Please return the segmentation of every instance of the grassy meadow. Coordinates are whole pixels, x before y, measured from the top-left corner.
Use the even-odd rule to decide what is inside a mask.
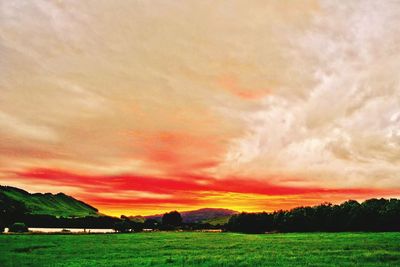
[[[152,233],[126,234],[78,234],[74,235],[42,234],[6,234],[0,235],[0,266],[134,266],[400,266],[400,233],[298,233],[250,235],[230,233],[172,232],[154,232]]]

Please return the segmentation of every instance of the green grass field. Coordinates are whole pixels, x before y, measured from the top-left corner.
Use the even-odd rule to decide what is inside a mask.
[[[309,234],[303,233],[251,235],[228,233],[171,232],[157,232],[153,233],[127,234],[59,235],[37,235],[29,234],[13,235],[5,234],[0,236],[0,266],[173,266],[400,266],[400,233],[313,233]]]

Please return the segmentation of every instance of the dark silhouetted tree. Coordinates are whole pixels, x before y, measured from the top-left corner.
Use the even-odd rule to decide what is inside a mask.
[[[135,232],[139,232],[143,231],[144,225],[144,223],[135,221],[131,221],[130,224],[131,230]]]
[[[176,211],[172,211],[168,213],[165,213],[162,218],[162,224],[164,228],[176,228],[182,225],[182,218],[180,213]]]
[[[160,224],[157,220],[153,219],[146,219],[144,223],[144,228],[149,229],[157,229],[159,228],[159,224]]]
[[[232,216],[229,221],[227,225],[227,229],[231,231],[246,233],[263,233],[267,231],[271,231],[273,223],[273,214],[263,213],[243,213]]]
[[[20,221],[21,219],[27,211],[27,210],[24,204],[20,202],[14,200],[7,197],[2,193],[0,191],[0,219],[1,217],[5,226],[9,226],[13,223],[17,221]]]
[[[120,221],[115,223],[113,229],[114,231],[122,233],[126,233],[131,231],[131,226],[129,222],[130,221],[125,220],[124,221]]]
[[[9,228],[9,232],[20,233],[28,232],[29,231],[27,227],[24,223],[18,222],[16,222],[12,224]]]

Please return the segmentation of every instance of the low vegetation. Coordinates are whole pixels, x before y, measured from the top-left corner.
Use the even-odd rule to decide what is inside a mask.
[[[276,234],[259,234],[249,235],[233,233],[166,232],[153,232],[149,233],[127,234],[47,235],[0,235],[0,260],[1,266],[136,266],[309,266],[400,266],[400,233],[298,233]]]
[[[15,222],[17,223],[13,223],[9,228],[9,232],[16,233],[23,233],[28,232],[28,228],[25,224],[20,222]]]

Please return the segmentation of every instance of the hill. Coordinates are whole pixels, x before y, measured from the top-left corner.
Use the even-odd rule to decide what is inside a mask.
[[[202,223],[208,223],[214,226],[220,225],[224,225],[224,224],[228,223],[229,219],[233,216],[231,215],[225,215],[227,216],[223,216],[215,218],[207,219],[202,221]]]
[[[218,222],[219,220],[224,221],[225,221],[229,220],[230,216],[239,213],[236,211],[228,209],[212,208],[204,208],[202,209],[180,212],[184,223],[207,222],[213,224],[214,221]],[[147,220],[148,219],[155,219],[159,221],[161,221],[161,219],[163,215],[162,214],[159,214],[155,215],[145,216]]]
[[[37,214],[50,215],[58,217],[76,217],[95,216],[99,216],[98,210],[95,208],[70,196],[60,193],[56,194],[46,193],[43,194],[37,193],[32,194],[28,192],[18,188],[7,186],[0,186],[0,206],[10,205],[6,203],[17,203],[25,207],[27,211],[27,213],[36,215]]]

